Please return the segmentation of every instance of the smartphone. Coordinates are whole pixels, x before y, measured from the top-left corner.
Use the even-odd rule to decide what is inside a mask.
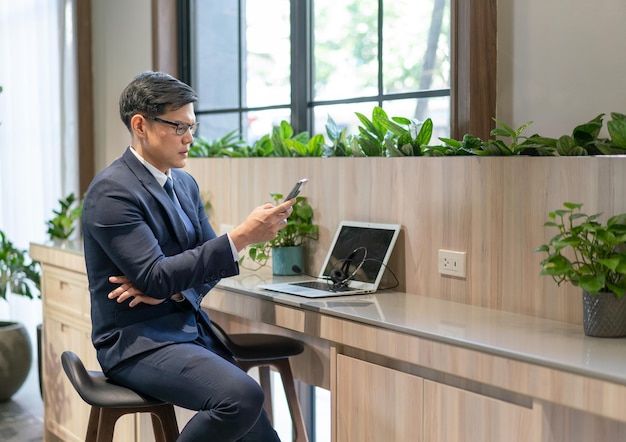
[[[300,192],[303,186],[308,182],[308,178],[304,178],[297,181],[297,182],[289,193],[286,197],[284,201],[286,201],[294,198],[299,195]]]

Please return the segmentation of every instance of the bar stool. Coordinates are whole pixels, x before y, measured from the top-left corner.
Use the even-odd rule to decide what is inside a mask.
[[[305,346],[301,341],[289,337],[271,334],[254,333],[228,334],[216,322],[210,322],[213,330],[226,346],[230,349],[239,365],[243,370],[248,371],[254,367],[258,367],[261,386],[265,394],[264,408],[271,421],[273,417],[271,397],[270,366],[276,368],[281,377],[294,430],[294,442],[309,442],[300,405],[297,397],[294,380],[288,357],[297,355],[303,352]]]
[[[154,434],[156,442],[173,442],[180,436],[173,406],[150,397],[141,395],[130,389],[109,382],[101,371],[86,370],[80,358],[74,353],[70,351],[64,351],[61,356],[62,365],[66,374],[74,388],[85,402],[92,406],[85,438],[85,442],[109,442],[113,441],[114,428],[117,420],[125,414],[138,413],[151,413]]]

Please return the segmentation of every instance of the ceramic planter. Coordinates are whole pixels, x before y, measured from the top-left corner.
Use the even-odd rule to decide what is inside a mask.
[[[303,256],[304,246],[295,246],[293,247],[278,247],[272,249],[272,273],[275,275],[296,275],[300,274],[304,268],[303,263]],[[298,272],[293,270],[295,265],[301,270]]]
[[[32,361],[31,345],[29,336],[27,331],[23,324],[16,322],[8,322],[0,321],[0,403],[9,400],[14,393],[18,391],[26,379],[30,370]]]
[[[626,295],[618,299],[613,293],[607,292],[601,292],[593,296],[587,292],[583,291],[583,323],[585,335],[596,337],[622,337],[626,336]]]

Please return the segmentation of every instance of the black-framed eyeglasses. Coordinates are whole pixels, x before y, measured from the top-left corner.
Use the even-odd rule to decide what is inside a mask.
[[[199,121],[193,124],[182,122],[175,122],[163,119],[158,117],[152,116],[145,116],[145,118],[155,121],[175,126],[175,133],[180,136],[184,135],[189,129],[192,135],[196,132],[199,125]]]

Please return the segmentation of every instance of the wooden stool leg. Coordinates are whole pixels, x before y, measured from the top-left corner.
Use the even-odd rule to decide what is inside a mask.
[[[294,441],[297,442],[308,442],[308,438],[301,409],[295,388],[295,384],[289,361],[288,359],[280,359],[271,362],[276,367],[280,373],[293,425],[295,434]]]
[[[99,421],[97,438],[97,442],[112,442],[114,433],[114,430],[116,422],[121,415],[125,414],[123,411],[121,414],[119,409],[109,408],[102,408],[100,412],[100,417]]]
[[[97,440],[100,415],[101,408],[95,406],[91,406],[87,429],[86,431],[85,442],[96,442]]]
[[[151,415],[154,433],[156,442],[175,442],[179,435],[179,431],[174,408],[170,403],[151,408]]]
[[[260,384],[264,392],[265,398],[264,404],[264,408],[268,416],[270,422],[273,426],[273,410],[272,399],[271,378],[270,367],[266,365],[258,367],[259,373],[259,378]]]

